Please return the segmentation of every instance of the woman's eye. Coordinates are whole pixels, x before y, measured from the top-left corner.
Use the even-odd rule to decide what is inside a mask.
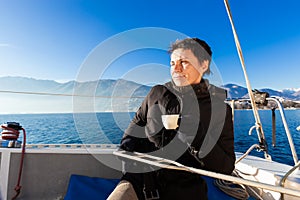
[[[184,66],[188,65],[190,63],[187,61],[181,61],[181,64]]]

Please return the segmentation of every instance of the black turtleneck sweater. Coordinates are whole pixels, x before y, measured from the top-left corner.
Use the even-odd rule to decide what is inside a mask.
[[[179,87],[175,86],[173,82],[169,82],[164,85],[158,85],[153,87],[136,113],[132,121],[126,130],[121,143],[121,148],[128,151],[148,152],[154,155],[178,161],[182,164],[189,166],[208,170],[226,174],[230,174],[234,168],[235,159],[234,148],[234,138],[231,108],[223,101],[227,98],[225,90],[209,84],[207,80],[202,79],[200,83],[195,85]],[[175,130],[166,130],[163,126],[161,118],[162,114],[180,114],[179,127]],[[187,148],[190,147],[198,151],[197,155],[201,162],[197,161]]]

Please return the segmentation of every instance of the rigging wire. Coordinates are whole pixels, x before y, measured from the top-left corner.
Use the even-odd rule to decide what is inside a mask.
[[[121,98],[125,99],[129,98],[133,99],[134,98],[145,98],[145,96],[114,96],[96,95],[90,95],[72,94],[57,93],[39,92],[32,92],[18,91],[4,90],[0,90],[0,93],[20,94],[33,95],[37,95],[54,96],[59,96],[76,97],[82,97],[99,98]]]
[[[202,175],[214,178],[220,179],[237,183],[245,185],[273,191],[290,195],[298,197],[300,197],[300,191],[298,190],[281,187],[265,183],[256,182],[256,181],[249,180],[234,176],[213,172],[201,169],[186,166],[179,163],[178,162],[163,158],[154,156],[148,154],[136,152],[130,152],[118,150],[113,152],[114,155],[125,158],[133,160],[151,165],[167,169],[178,170],[185,171]]]
[[[225,5],[226,9],[231,25],[232,31],[233,31],[234,39],[238,53],[240,61],[243,71],[250,99],[255,120],[256,129],[258,136],[259,142],[263,149],[264,149],[265,157],[266,159],[270,159],[271,161],[271,157],[268,153],[268,150],[266,140],[265,142],[265,137],[260,119],[255,101],[253,93],[251,87],[250,83],[246,70],[244,58],[242,52],[241,46],[236,31],[232,17],[232,16],[228,0],[224,0]]]

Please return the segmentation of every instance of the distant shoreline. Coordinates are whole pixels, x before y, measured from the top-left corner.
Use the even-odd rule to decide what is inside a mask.
[[[64,114],[86,114],[109,113],[135,113],[135,111],[126,112],[122,111],[116,112],[100,111],[98,112],[82,112],[78,113],[68,112],[50,112],[52,113],[47,112],[43,112],[21,113],[0,113],[0,115],[4,116],[5,115],[32,115],[36,114],[47,115]],[[300,108],[285,108],[285,112],[286,111],[300,110]],[[252,111],[252,109],[238,109],[236,108],[233,110],[238,111]],[[271,110],[269,109],[257,109],[260,110]]]

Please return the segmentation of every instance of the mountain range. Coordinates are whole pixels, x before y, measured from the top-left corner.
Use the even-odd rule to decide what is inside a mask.
[[[287,100],[298,101],[300,100],[300,88],[296,89],[295,88],[291,88],[280,90],[275,90],[268,88],[262,88],[257,90],[269,93],[270,96],[273,96],[280,97]],[[246,87],[240,86],[236,84],[227,84],[222,87],[228,90],[229,97],[232,98],[247,98],[248,96],[248,91]]]
[[[0,102],[2,106],[0,108],[0,113],[15,113],[48,112],[84,112],[95,111],[99,112],[112,111],[136,111],[144,98],[150,90],[152,86],[147,86],[130,81],[121,79],[117,80],[112,80],[108,79],[102,80],[83,82],[70,81],[65,83],[60,83],[53,80],[42,80],[24,77],[0,77]],[[295,101],[300,101],[300,89],[285,89],[280,91],[267,88],[260,89],[260,91],[268,92],[272,96],[276,96]],[[247,88],[236,84],[225,84],[222,87],[228,90],[228,98],[234,98],[247,97]]]

